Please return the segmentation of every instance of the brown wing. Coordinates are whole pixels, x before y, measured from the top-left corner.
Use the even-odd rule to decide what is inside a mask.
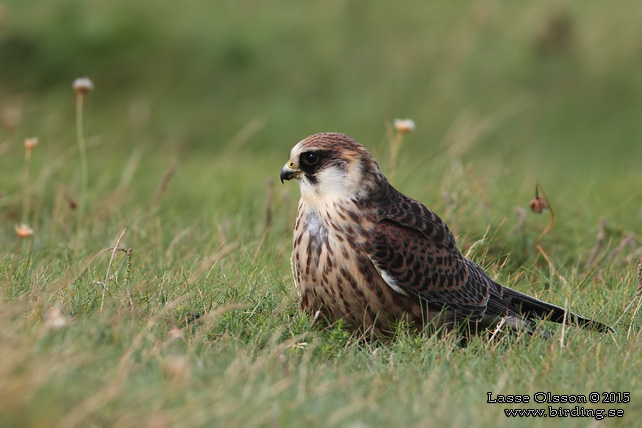
[[[395,204],[384,206],[378,210],[379,218],[372,241],[370,257],[388,284],[397,291],[419,299],[431,309],[440,310],[454,310],[458,319],[479,320],[485,313],[491,287],[494,283],[487,276],[480,267],[466,259],[457,249],[455,240],[443,220],[423,205],[398,193]]]

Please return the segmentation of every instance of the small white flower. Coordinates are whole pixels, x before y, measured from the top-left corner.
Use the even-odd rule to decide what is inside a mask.
[[[25,149],[29,151],[33,149],[38,143],[39,141],[37,137],[31,137],[33,138],[29,138],[25,139],[24,146],[25,144]]]
[[[395,128],[397,132],[404,134],[412,132],[415,130],[415,124],[413,120],[411,119],[394,119],[394,128]]]
[[[53,330],[57,330],[67,325],[67,319],[62,313],[58,306],[53,306],[44,314],[45,324],[48,328]]]
[[[93,83],[90,79],[85,77],[86,78],[80,78],[76,79],[73,83],[73,89],[79,94],[86,94],[92,91],[94,87]]]
[[[30,236],[35,232],[33,230],[29,225],[25,224],[15,225],[15,231],[19,238],[22,239],[26,238]]]

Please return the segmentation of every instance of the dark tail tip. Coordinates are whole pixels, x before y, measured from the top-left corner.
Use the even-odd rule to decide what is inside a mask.
[[[578,324],[583,328],[600,332],[605,333],[615,334],[617,332],[613,328],[605,324],[589,319],[585,319],[578,317]]]

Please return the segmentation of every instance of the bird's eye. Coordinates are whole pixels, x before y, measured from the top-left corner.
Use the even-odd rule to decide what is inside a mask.
[[[319,162],[319,157],[316,153],[312,152],[311,152],[309,153],[308,153],[303,156],[303,160],[305,164],[310,166],[314,165]]]

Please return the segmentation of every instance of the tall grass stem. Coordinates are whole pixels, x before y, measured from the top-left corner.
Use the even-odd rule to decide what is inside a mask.
[[[25,156],[24,177],[23,200],[22,219],[21,224],[27,224],[28,222],[30,207],[30,176],[31,150],[25,150]]]
[[[86,211],[86,204],[88,181],[88,166],[83,123],[83,113],[84,93],[77,93],[76,114],[76,126],[77,138],[81,167],[81,194],[79,200],[79,221],[83,218]]]

